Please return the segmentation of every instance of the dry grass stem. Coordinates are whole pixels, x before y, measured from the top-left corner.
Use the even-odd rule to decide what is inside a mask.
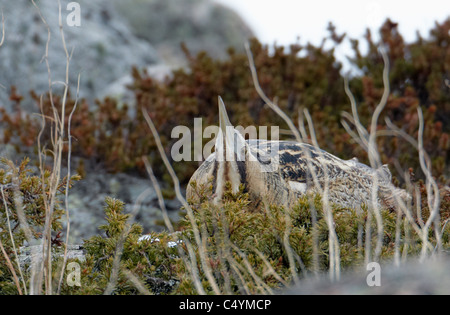
[[[199,249],[200,258],[202,266],[208,281],[216,294],[221,294],[220,290],[213,276],[211,268],[208,264],[207,251],[203,246],[204,244],[202,241],[195,219],[192,209],[186,201],[182,194],[179,181],[168,159],[163,147],[158,133],[151,118],[145,110],[143,110],[144,117],[155,139],[160,154],[173,182],[176,196],[186,210],[190,221],[192,225],[195,240]],[[198,279],[194,279],[194,283],[196,284],[197,291],[201,294],[205,293]],[[191,254],[191,249],[189,249],[189,253],[192,260],[195,254]],[[198,274],[196,270],[192,270],[194,275]],[[195,267],[194,263],[192,267]]]

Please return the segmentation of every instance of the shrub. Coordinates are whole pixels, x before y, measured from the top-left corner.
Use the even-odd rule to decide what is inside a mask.
[[[4,248],[6,254],[10,260],[14,262],[15,273],[19,275],[19,268],[16,263],[15,259],[17,251],[20,247],[33,241],[41,239],[46,219],[48,216],[47,210],[49,206],[45,204],[44,196],[49,193],[49,186],[50,172],[46,171],[40,176],[33,174],[33,169],[27,166],[29,159],[24,159],[17,167],[11,160],[1,159],[0,178],[1,191],[0,198],[0,241]],[[7,264],[7,259],[3,253],[0,257],[0,294],[18,294],[17,288],[12,280],[13,275]],[[60,204],[61,198],[59,198],[55,206],[51,220],[52,244],[56,246],[61,246],[61,242],[60,238],[62,230],[61,216],[65,213]],[[67,178],[64,178],[58,187],[57,193],[57,197],[63,196],[65,191]],[[77,176],[72,176],[69,187],[72,182],[79,179]]]
[[[348,268],[360,265],[373,255],[373,249],[381,238],[380,260],[389,260],[399,255],[417,255],[422,249],[425,236],[433,248],[437,243],[435,233],[441,232],[443,249],[449,248],[449,226],[450,193],[447,186],[450,145],[448,117],[449,88],[442,79],[448,75],[448,35],[450,20],[437,24],[426,41],[421,36],[413,43],[405,43],[393,22],[389,20],[381,28],[382,41],[387,45],[390,62],[390,95],[377,127],[380,131],[388,129],[382,120],[387,118],[412,137],[418,137],[417,108],[422,107],[425,119],[424,144],[432,162],[433,175],[438,178],[441,196],[440,221],[432,225],[427,236],[421,235],[410,224],[422,225],[430,213],[425,196],[431,192],[424,188],[416,150],[409,144],[396,137],[377,137],[377,143],[382,162],[398,166],[392,170],[401,182],[404,170],[416,173],[418,181],[414,183],[422,197],[419,209],[410,223],[402,214],[383,208],[379,213],[383,222],[383,234],[378,236],[377,221],[373,219],[373,211],[362,206],[363,211],[332,206],[333,226],[327,221],[322,201],[316,196],[304,196],[291,210],[275,205],[265,205],[260,212],[253,209],[243,188],[236,194],[227,192],[221,205],[211,204],[209,187],[196,187],[200,202],[190,201],[195,220],[185,220],[176,234],[152,233],[149,241],[138,241],[143,228],[130,222],[130,214],[124,214],[122,201],[107,198],[105,210],[108,224],[101,227],[103,233],[85,241],[86,259],[82,272],[82,287],[74,288],[63,285],[63,293],[74,294],[133,294],[149,291],[160,294],[173,293],[268,293],[310,273],[326,271],[337,256],[339,265]],[[221,61],[213,59],[203,52],[193,57],[186,51],[190,67],[174,71],[172,77],[157,83],[143,71],[133,69],[134,82],[129,88],[134,92],[136,104],[132,107],[111,98],[100,99],[93,108],[83,100],[72,118],[73,154],[102,165],[112,172],[132,171],[145,172],[141,156],[149,156],[154,166],[161,163],[141,111],[146,110],[154,120],[167,151],[176,139],[171,139],[172,128],[178,125],[193,127],[193,118],[201,116],[207,124],[217,123],[216,95],[221,95],[227,104],[231,120],[237,125],[276,125],[286,129],[284,121],[273,115],[261,101],[255,90],[245,55],[229,50],[229,58]],[[292,45],[289,51],[275,45],[272,50],[253,39],[250,44],[263,91],[272,99],[277,97],[279,107],[296,122],[300,108],[307,107],[315,123],[317,138],[321,147],[345,159],[356,157],[367,164],[367,156],[341,125],[341,112],[349,110],[349,102],[343,88],[344,81],[340,74],[341,66],[334,57],[334,50],[311,46]],[[19,286],[16,281],[19,266],[7,258],[15,256],[14,246],[23,246],[28,225],[33,239],[39,239],[47,215],[44,195],[48,193],[50,171],[43,171],[42,176],[31,176],[26,160],[17,167],[5,160],[6,169],[0,169],[0,178],[3,193],[0,208],[0,239],[4,252],[0,258],[0,293],[15,293]],[[358,110],[363,125],[368,125],[374,109],[384,90],[382,79],[383,62],[368,31],[369,52],[362,56],[357,41],[352,41],[355,55],[351,60],[361,73],[350,78],[350,87],[359,105]],[[11,114],[2,108],[0,121],[5,125],[2,142],[13,144],[17,150],[32,148],[40,130],[39,122],[20,110],[22,98],[13,87],[11,94],[14,109]],[[42,114],[50,118],[63,101],[59,95],[39,97],[32,92],[33,99],[42,106]],[[57,202],[51,223],[55,241],[53,247],[59,247],[62,209]],[[173,163],[182,183],[187,183],[198,163]],[[330,25],[330,39],[338,45],[345,38]],[[332,254],[329,234],[331,229],[335,231],[338,243],[337,252]],[[69,97],[64,104],[69,114],[77,101]],[[41,134],[41,140],[48,143],[51,137],[51,129]],[[66,178],[57,189],[58,194],[64,194]],[[158,177],[166,179],[163,169],[156,167]],[[19,209],[24,211],[26,223],[20,221]],[[173,248],[170,242],[178,239],[183,241]],[[28,273],[20,279],[29,283]],[[54,259],[55,271],[61,259]]]
[[[103,165],[112,172],[135,171],[145,174],[145,169],[141,157],[148,154],[154,167],[162,162],[156,153],[154,140],[148,136],[148,128],[142,115],[141,110],[147,110],[154,121],[168,153],[176,139],[171,139],[171,131],[175,126],[184,125],[193,128],[193,120],[197,117],[203,117],[203,127],[218,123],[217,96],[221,95],[227,105],[230,118],[235,125],[276,126],[286,130],[285,122],[265,106],[255,91],[248,66],[247,57],[230,49],[226,60],[214,60],[204,52],[192,57],[186,49],[188,68],[174,71],[171,77],[162,82],[157,82],[144,71],[133,69],[132,74],[134,80],[130,87],[135,96],[135,104],[131,106],[108,97],[98,101],[95,106],[82,101],[72,120],[73,154],[86,158]],[[398,127],[416,139],[418,132],[417,108],[421,106],[425,117],[424,148],[431,157],[433,174],[443,184],[448,184],[449,176],[450,129],[448,104],[450,100],[449,88],[443,79],[448,78],[449,59],[447,51],[450,20],[446,19],[442,24],[437,23],[427,40],[420,36],[413,43],[405,43],[396,24],[388,19],[380,29],[382,43],[386,44],[390,62],[390,93],[386,107],[380,117],[377,130],[382,131],[388,129],[384,121],[387,117]],[[320,147],[344,159],[356,157],[363,163],[368,163],[367,154],[351,138],[341,124],[341,112],[350,110],[349,101],[345,93],[341,65],[335,58],[334,48],[328,49],[311,45],[292,44],[287,51],[283,46],[268,47],[254,39],[250,43],[261,86],[269,98],[278,100],[279,107],[297,123],[300,108],[307,108],[312,115]],[[358,112],[363,125],[368,126],[374,109],[384,90],[382,79],[383,60],[377,50],[380,43],[375,43],[368,30],[365,37],[370,49],[366,54],[360,53],[358,40],[351,40],[355,56],[349,59],[360,73],[350,78],[349,85],[358,103]],[[392,166],[391,170],[401,183],[406,169],[412,168],[418,178],[425,178],[420,168],[416,150],[407,141],[400,141],[398,137],[377,137],[377,143],[382,162]],[[20,111],[20,96],[13,88],[11,98],[16,105],[14,114],[3,111],[0,119],[5,125],[3,141],[18,145],[33,145],[32,141],[39,131],[38,125]],[[173,163],[182,183],[186,183],[197,167],[198,162]],[[330,25],[330,35],[326,40],[332,40],[338,47],[345,35],[337,35],[334,27]],[[43,101],[43,110],[45,114],[51,113],[51,103],[47,94]],[[67,104],[68,114],[75,101],[69,98]],[[157,177],[168,179],[156,166]],[[60,97],[54,96],[53,104],[59,105]],[[41,98],[33,94],[38,104]]]
[[[123,202],[107,198],[105,208],[108,224],[101,227],[105,235],[93,237],[83,243],[87,253],[82,277],[83,281],[81,288],[75,293],[90,294],[102,293],[111,280],[116,254],[120,252],[119,272],[113,294],[134,294],[139,292],[127,276],[127,270],[136,276],[149,291],[158,294],[198,294],[192,275],[192,257],[186,244],[191,243],[196,263],[193,268],[197,270],[200,283],[205,293],[215,294],[210,279],[206,275],[206,268],[210,269],[215,283],[222,293],[237,294],[261,294],[280,289],[293,282],[297,276],[301,278],[313,273],[327,272],[329,265],[329,230],[320,196],[304,196],[292,210],[270,204],[260,211],[253,210],[242,185],[240,192],[234,194],[228,189],[221,205],[215,205],[209,199],[210,188],[193,184],[200,197],[198,203],[191,204],[195,217],[194,223],[186,217],[179,232],[175,234],[152,233],[147,241],[138,241],[142,230],[139,225],[127,223],[130,215],[123,214]],[[372,257],[377,240],[377,223],[363,205],[363,211],[332,206],[334,223],[339,242],[341,268],[346,270],[363,265],[368,257]],[[421,237],[415,233],[404,217],[384,208],[381,212],[384,227],[380,262],[391,262],[397,249],[400,255],[415,257],[422,248]],[[448,228],[443,233],[443,248],[448,249],[450,245]],[[201,244],[195,241],[194,224],[200,232]],[[201,263],[201,250],[207,258],[206,264]],[[178,246],[168,244],[178,240]],[[434,244],[433,236],[430,231],[430,238]]]

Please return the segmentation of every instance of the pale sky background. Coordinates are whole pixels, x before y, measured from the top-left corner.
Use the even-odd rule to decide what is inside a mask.
[[[415,39],[417,30],[425,37],[429,35],[429,31],[434,25],[435,21],[441,22],[450,16],[450,0],[428,0],[424,1],[414,0],[341,0],[337,1],[327,0],[315,0],[311,1],[297,0],[214,0],[235,10],[247,23],[251,27],[255,34],[263,43],[270,44],[276,43],[282,45],[288,45],[296,42],[299,36],[301,45],[309,42],[318,45],[324,37],[328,35],[327,26],[330,20],[336,26],[338,35],[344,32],[352,38],[362,39],[367,27],[371,28],[374,39],[377,39],[377,30],[388,16],[394,21],[399,23],[399,31],[407,42]],[[351,54],[350,46],[347,40],[345,45],[337,51],[337,57],[342,61],[345,55]],[[361,41],[361,49],[365,47]]]

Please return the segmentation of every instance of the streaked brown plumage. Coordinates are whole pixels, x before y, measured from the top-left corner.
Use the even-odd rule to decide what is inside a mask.
[[[239,185],[243,183],[255,207],[260,207],[262,201],[272,204],[291,206],[304,194],[323,194],[326,186],[329,202],[348,207],[359,207],[363,204],[372,205],[372,191],[376,193],[374,200],[377,206],[393,207],[396,195],[403,199],[409,197],[404,190],[394,187],[391,183],[391,174],[386,164],[377,170],[355,160],[343,160],[329,153],[308,144],[289,141],[245,140],[239,132],[233,128],[229,121],[223,101],[219,98],[219,108],[220,130],[215,142],[215,152],[206,159],[193,175],[190,182],[194,181],[198,184],[205,184],[212,183],[214,194],[214,202],[220,202],[224,191],[226,182],[230,182],[233,192],[238,191]],[[190,185],[188,185],[187,198],[194,198],[195,196]]]

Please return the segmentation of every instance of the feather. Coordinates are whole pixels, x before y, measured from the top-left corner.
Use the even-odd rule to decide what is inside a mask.
[[[296,203],[301,196],[307,194],[323,194],[325,187],[330,202],[346,207],[359,208],[361,204],[372,205],[372,194],[375,193],[377,206],[387,206],[391,207],[395,196],[400,196],[407,199],[409,195],[403,190],[394,187],[391,183],[391,174],[387,165],[374,169],[360,162],[355,158],[348,160],[343,160],[319,148],[307,144],[290,141],[274,141],[254,139],[246,141],[230,122],[222,99],[219,96],[219,121],[220,127],[215,143],[215,150],[196,171],[190,181],[199,184],[206,184],[212,179],[215,203],[219,203],[223,196],[226,182],[231,183],[232,192],[238,192],[240,184],[244,184],[246,189],[255,205],[260,206],[262,201],[272,204],[282,205],[288,207]],[[191,185],[188,185],[187,198],[195,198]]]

